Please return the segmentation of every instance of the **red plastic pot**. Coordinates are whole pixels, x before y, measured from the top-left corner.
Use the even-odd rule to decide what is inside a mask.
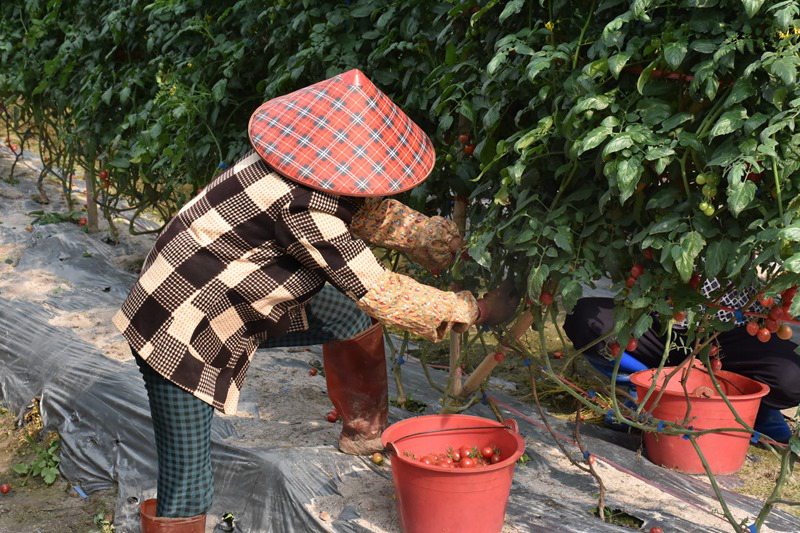
[[[394,452],[391,463],[402,532],[409,533],[488,533],[500,532],[502,528],[515,466],[525,447],[514,420],[507,420],[505,425],[489,419],[465,415],[428,415],[403,420],[387,428],[382,435],[382,444]],[[420,456],[463,445],[487,446],[496,444],[502,452],[503,459],[496,464],[478,468],[456,469],[424,464],[407,457],[406,453]]]
[[[687,424],[696,430],[742,427],[722,398],[717,395],[710,377],[704,368],[694,366],[689,370],[686,386],[689,396],[688,403],[681,379],[686,369],[680,370],[665,384],[665,380],[675,367],[664,367],[658,377],[656,388],[644,408],[655,418],[666,422],[683,423],[689,403],[691,407]],[[751,436],[748,432],[736,432],[710,433],[697,437],[696,441],[713,474],[729,474],[738,471],[744,463]],[[670,436],[648,431],[643,437],[647,456],[654,463],[690,474],[705,473],[701,460],[690,441],[680,436]],[[770,390],[767,385],[729,371],[719,371],[714,374],[720,386],[742,420],[752,427],[762,399]],[[638,398],[643,399],[652,382],[655,368],[631,374],[630,381],[636,385]],[[656,405],[655,402],[663,388],[665,392]],[[714,395],[710,397],[699,396],[710,392]]]

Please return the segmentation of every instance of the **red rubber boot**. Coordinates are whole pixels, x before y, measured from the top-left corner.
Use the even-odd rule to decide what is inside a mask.
[[[168,518],[156,516],[157,499],[148,499],[140,504],[141,529],[142,533],[205,533],[206,514],[183,518]]]
[[[350,339],[330,342],[323,345],[323,355],[325,374],[329,397],[343,420],[343,427],[339,441],[339,450],[345,453],[356,455],[367,455],[383,449],[380,440],[380,435],[387,425],[388,409],[388,379],[382,325],[376,323],[359,335]]]

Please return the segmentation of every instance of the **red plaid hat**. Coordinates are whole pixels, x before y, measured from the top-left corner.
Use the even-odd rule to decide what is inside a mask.
[[[368,197],[391,195],[411,189],[426,179],[435,162],[435,153],[429,137],[359,70],[354,69],[329,79],[268,101],[260,106],[251,117],[248,130],[250,141],[257,152],[271,167],[289,179],[315,189],[340,195]]]

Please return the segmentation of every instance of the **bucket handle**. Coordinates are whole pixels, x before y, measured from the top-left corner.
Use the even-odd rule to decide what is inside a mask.
[[[422,431],[402,436],[395,440],[387,443],[384,448],[384,453],[399,455],[395,443],[410,438],[423,435],[455,431],[470,430],[495,430],[501,428],[507,429],[518,434],[520,433],[518,424],[516,420],[511,418],[503,420],[503,425],[499,426],[475,426],[437,429]]]

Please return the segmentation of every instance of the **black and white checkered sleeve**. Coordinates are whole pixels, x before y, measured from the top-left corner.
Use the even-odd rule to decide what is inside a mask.
[[[363,240],[354,237],[350,232],[347,224],[351,215],[336,197],[311,191],[304,191],[297,195],[282,211],[276,223],[276,237],[279,245],[306,268],[319,273],[330,283],[353,300],[358,301],[383,278],[385,270]]]

